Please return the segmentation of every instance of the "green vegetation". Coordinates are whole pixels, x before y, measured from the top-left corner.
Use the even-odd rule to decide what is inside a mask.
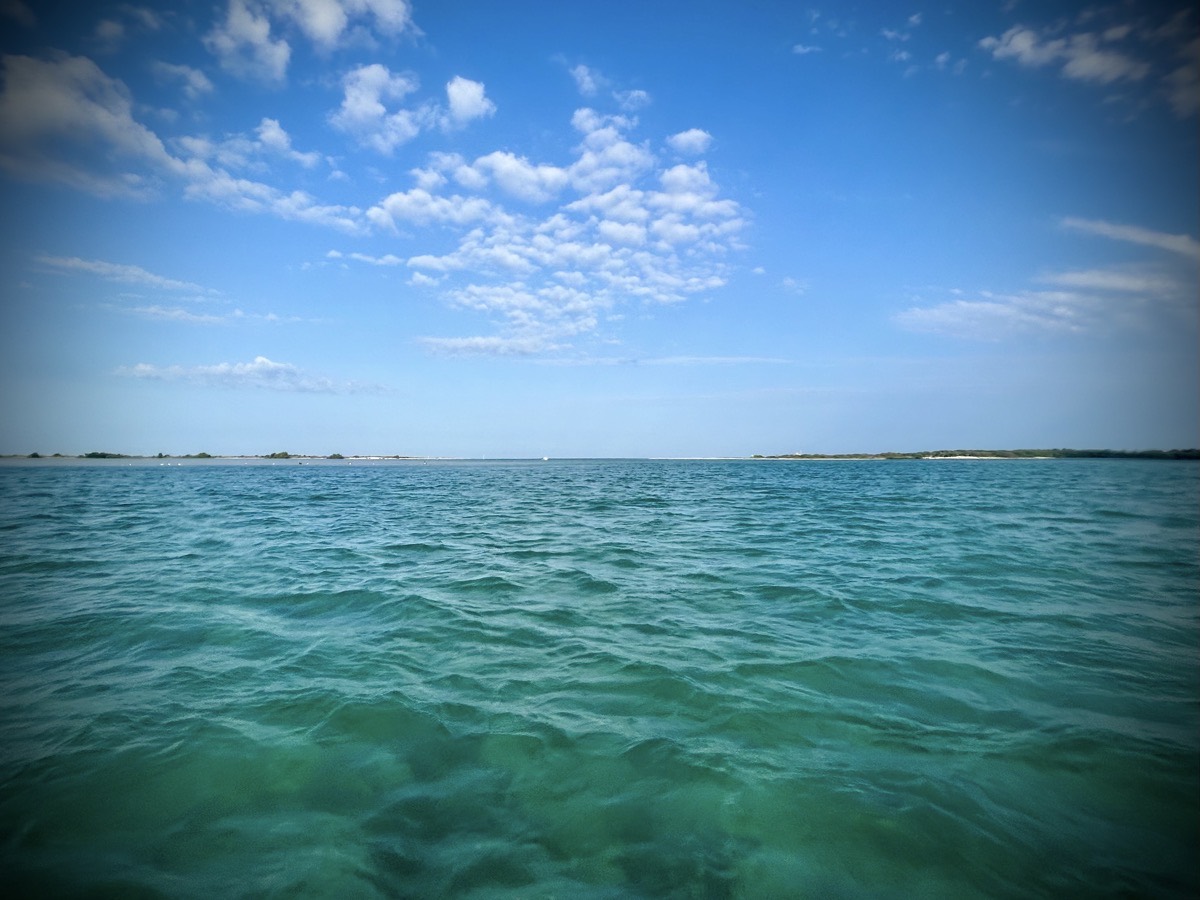
[[[94,451],[83,454],[80,458],[95,459],[119,459],[130,458],[128,454]]]
[[[1147,450],[1137,451],[1074,449],[1057,448],[1053,449],[982,450],[945,450],[910,452],[891,452],[872,454],[811,454],[801,453],[770,455],[754,454],[754,459],[817,459],[834,460],[838,459],[897,460],[966,457],[993,459],[1029,459],[1033,458],[1082,459],[1110,458],[1115,459],[1200,459],[1200,449]]]
[[[328,456],[327,459],[334,460],[341,460],[345,458],[342,454],[338,453],[333,453]]]
[[[209,459],[213,458],[209,453],[201,451],[201,452],[194,454],[189,454],[184,458],[197,459]]]
[[[267,455],[265,458],[270,459],[287,459],[291,458],[291,454],[286,451],[279,451]]]

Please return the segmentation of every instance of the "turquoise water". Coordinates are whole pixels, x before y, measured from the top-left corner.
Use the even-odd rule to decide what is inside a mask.
[[[1195,896],[1200,886],[1194,851],[1200,840],[1200,511],[1200,466],[1193,463],[1061,460],[861,462],[540,461],[502,463],[0,465],[0,887],[37,897],[930,897]]]

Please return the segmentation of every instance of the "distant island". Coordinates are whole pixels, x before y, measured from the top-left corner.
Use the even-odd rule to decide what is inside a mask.
[[[290,453],[286,451],[278,451],[266,454],[255,455],[249,454],[220,454],[216,455],[205,452],[186,454],[171,454],[159,453],[152,455],[143,455],[104,451],[92,451],[86,453],[71,455],[59,453],[44,455],[37,452],[26,454],[12,454],[0,455],[0,458],[15,459],[60,459],[118,460],[122,459],[137,460],[170,460],[174,459],[205,460],[233,459],[237,460],[254,459],[283,460],[335,460],[358,459],[422,459],[426,457],[396,454],[392,455],[346,456],[339,453],[324,455]]]
[[[795,452],[783,454],[754,454],[749,457],[725,457],[725,459],[780,460],[913,460],[946,459],[1137,459],[1160,460],[1200,460],[1200,449],[1142,450],[1078,449],[1057,448],[1047,449],[986,450],[969,449],[897,452],[829,454]],[[245,460],[249,459],[310,461],[323,460],[342,461],[365,460],[423,460],[448,458],[397,454],[381,455],[304,454],[279,451],[259,455],[243,454],[216,455],[205,452],[173,455],[169,454],[142,455],[103,451],[92,451],[76,455],[53,454],[45,456],[39,453],[0,455],[2,459],[175,460]]]
[[[978,450],[944,450],[909,452],[890,452],[870,454],[823,454],[795,453],[771,455],[754,454],[753,459],[868,460],[957,459],[1138,459],[1193,460],[1200,459],[1200,449],[1145,450],[1133,451],[1098,449],[1059,449]]]

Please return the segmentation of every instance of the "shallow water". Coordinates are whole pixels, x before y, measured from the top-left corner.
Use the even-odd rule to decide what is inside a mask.
[[[620,461],[230,465],[12,464],[0,465],[0,885],[41,896],[311,897],[927,897],[1194,896],[1200,888],[1193,850],[1200,838],[1200,511],[1200,465],[1185,462],[1051,461],[778,462]]]

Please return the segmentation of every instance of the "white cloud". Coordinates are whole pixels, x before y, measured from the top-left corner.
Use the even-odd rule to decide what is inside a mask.
[[[381,33],[392,36],[414,29],[409,0],[229,0],[225,15],[204,38],[204,43],[226,70],[240,77],[252,77],[275,83],[284,81],[291,54],[291,47],[285,38],[272,36],[274,24],[276,33],[290,27],[297,29],[322,52],[327,52],[344,43],[348,34],[354,34],[354,22],[369,22]]]
[[[651,212],[646,206],[647,193],[627,184],[623,184],[603,193],[594,193],[568,204],[565,209],[571,211],[597,213],[608,219],[625,222],[644,222],[651,216]]]
[[[580,64],[569,70],[581,95],[590,97],[597,94],[604,79],[586,65]]]
[[[1174,279],[1162,273],[1108,269],[1090,269],[1052,273],[1039,277],[1039,281],[1057,286],[1070,288],[1141,293],[1163,293],[1175,291],[1178,286]]]
[[[339,383],[327,378],[306,373],[290,363],[275,362],[263,356],[257,356],[253,361],[246,363],[223,363],[195,366],[159,366],[143,363],[117,369],[118,374],[135,378],[163,381],[182,381],[207,387],[237,389],[262,389],[289,392],[314,393],[349,393],[378,390],[378,387],[347,382]]]
[[[459,127],[474,119],[492,116],[496,110],[495,104],[485,96],[485,85],[459,76],[455,76],[446,86],[449,108],[449,115],[443,119],[451,127]]]
[[[635,112],[648,106],[652,103],[651,95],[646,91],[639,89],[613,92],[613,97],[621,108],[628,112]]]
[[[249,5],[246,0],[229,0],[224,21],[216,24],[204,38],[205,45],[217,58],[222,68],[238,76],[247,76],[270,82],[283,82],[292,51],[289,45],[283,38],[272,39],[270,21],[265,11],[258,7]]]
[[[1017,24],[998,38],[988,37],[981,40],[979,46],[988,51],[998,60],[1012,59],[1022,66],[1033,68],[1062,63],[1062,74],[1072,79],[1106,84],[1123,80],[1138,81],[1149,73],[1149,66],[1118,51],[1102,47],[1095,33],[1085,32],[1062,38],[1045,39],[1032,29]]]
[[[268,118],[264,118],[256,130],[261,146],[298,163],[307,168],[313,168],[321,161],[321,155],[315,151],[301,152],[293,149],[290,137],[277,120]]]
[[[395,74],[382,65],[377,63],[360,67],[349,72],[343,78],[344,96],[340,107],[330,118],[331,124],[355,137],[361,144],[389,156],[396,147],[414,138],[429,117],[428,111],[415,111],[401,108],[390,112],[385,102],[400,101],[419,87],[416,77],[408,74]]]
[[[524,157],[518,157],[509,152],[496,151],[476,160],[470,168],[484,180],[475,183],[481,187],[490,178],[502,190],[511,196],[533,203],[547,202],[557,196],[569,181],[569,173],[560,167],[544,164],[532,164]],[[459,183],[464,183],[462,178],[458,177]]]
[[[60,271],[81,272],[97,275],[106,279],[119,282],[145,285],[161,289],[212,294],[217,292],[197,284],[168,278],[151,272],[135,265],[114,263],[101,260],[87,260],[77,257],[63,257],[47,255],[41,255],[35,258],[36,262]]]
[[[415,188],[405,192],[399,192],[391,194],[367,212],[367,218],[378,227],[394,229],[398,221],[423,225],[444,223],[461,225],[482,221],[494,217],[496,211],[486,199],[456,195],[448,197],[435,195],[421,188]]]
[[[347,0],[346,6],[353,12],[371,13],[377,28],[390,35],[398,34],[407,29],[415,30],[412,20],[411,3],[407,0]]]
[[[577,149],[578,157],[568,170],[572,186],[584,193],[607,190],[621,183],[628,183],[636,179],[653,167],[655,158],[645,145],[635,145],[625,139],[622,133],[634,126],[633,120],[620,116],[603,116],[586,107],[576,111],[572,118],[572,125],[585,135],[583,142]]]
[[[214,89],[212,83],[202,71],[186,65],[179,65],[159,61],[152,63],[152,69],[159,78],[181,82],[186,97],[190,100],[196,100],[202,96],[211,93]]]
[[[815,46],[811,46],[797,43],[793,46],[792,50],[793,54],[800,55],[806,55],[817,52],[820,52],[822,48]]]
[[[996,294],[984,291],[971,300],[957,295],[954,300],[909,308],[895,317],[894,322],[908,329],[973,339],[998,340],[1025,334],[1079,334],[1109,330],[1187,327],[1196,326],[1197,269],[1174,259],[1135,266],[1076,269],[1040,275],[1036,281],[1053,286],[1056,290],[1028,290],[1013,294]],[[1067,218],[1061,223],[1067,228],[1178,254],[1192,261],[1200,260],[1200,244],[1186,235],[1171,235],[1134,226],[1118,225],[1098,220]]]
[[[1000,295],[982,291],[978,300],[959,299],[924,307],[913,307],[896,315],[893,320],[906,329],[968,339],[997,340],[1032,333],[1072,333],[1081,331],[1095,322],[1095,304],[1090,296],[1068,292],[1029,292],[1013,295]]]
[[[704,130],[693,128],[671,136],[667,140],[668,145],[677,152],[692,155],[696,155],[706,152],[711,144],[712,138],[710,134]]]
[[[336,250],[331,250],[326,253],[326,259],[349,259],[377,266],[392,267],[404,265],[406,261],[402,258],[390,253],[382,256],[373,256],[359,252],[344,253]]]
[[[1063,227],[1131,243],[1155,247],[1185,256],[1194,260],[1200,260],[1200,242],[1185,234],[1174,235],[1155,231],[1137,226],[1123,225],[1100,220],[1091,220],[1072,217],[1066,217],[1061,222]]]
[[[296,23],[309,39],[322,48],[329,49],[337,44],[349,22],[349,11],[340,0],[291,0],[287,2],[275,1],[275,7],[280,13],[289,17]]]
[[[441,354],[455,356],[483,355],[490,356],[526,356],[543,352],[549,348],[545,342],[534,338],[522,338],[486,336],[444,338],[432,337],[421,338],[421,343],[433,351]]]
[[[330,124],[354,137],[362,145],[389,156],[399,146],[415,138],[422,130],[438,126],[447,131],[463,127],[473,120],[492,116],[496,110],[495,103],[486,97],[485,85],[456,75],[446,86],[448,108],[443,108],[429,101],[411,109],[400,106],[400,102],[419,88],[417,77],[408,73],[393,73],[384,65],[376,63],[354,69],[343,76],[344,95],[340,108],[330,116]]]
[[[0,167],[19,177],[60,182],[95,194],[145,196],[160,188],[164,177],[182,183],[185,198],[202,199],[240,211],[269,213],[284,219],[319,224],[355,233],[363,228],[361,211],[353,207],[321,204],[304,191],[284,191],[267,184],[233,176],[223,167],[254,167],[254,155],[273,148],[308,166],[316,160],[312,155],[280,148],[290,147],[290,140],[274,120],[264,120],[259,129],[260,141],[237,135],[217,144],[204,138],[186,137],[178,140],[185,159],[169,153],[158,136],[133,118],[131,97],[123,84],[105,75],[90,59],[60,55],[47,60],[4,56],[5,81],[0,100]],[[91,150],[86,166],[80,162],[79,146]]]
[[[645,243],[647,238],[647,229],[642,225],[634,223],[623,223],[607,220],[603,220],[597,224],[597,232],[599,237],[608,243],[620,245],[639,246]]]
[[[358,208],[339,205],[322,204],[306,192],[298,190],[287,192],[263,183],[236,177],[223,170],[210,168],[202,163],[193,167],[191,179],[184,189],[184,197],[191,199],[201,199],[242,212],[273,214],[281,219],[331,227],[350,233],[363,231],[362,212]]]
[[[46,61],[23,56],[3,56],[4,90],[0,97],[0,167],[20,177],[59,182],[99,195],[146,195],[155,185],[142,173],[148,165],[154,172],[182,173],[182,163],[168,153],[158,136],[133,118],[131,97],[124,84],[107,76],[89,59],[56,54]],[[66,146],[91,146],[93,162],[86,169]],[[127,165],[142,171],[123,170]]]
[[[426,166],[412,173],[422,186],[394,196],[368,214],[382,225],[418,220],[464,229],[454,250],[441,254],[424,253],[409,258],[407,265],[430,282],[439,279],[446,299],[459,309],[489,318],[499,333],[491,336],[429,338],[424,344],[432,351],[448,353],[530,354],[562,351],[579,338],[593,334],[625,302],[675,303],[725,284],[725,255],[738,246],[738,235],[745,224],[740,205],[722,197],[704,161],[663,168],[645,144],[635,144],[627,136],[635,121],[582,108],[571,121],[583,137],[569,164],[542,163],[499,150],[468,164],[456,154],[432,154]],[[507,197],[551,207],[539,215],[513,213],[482,196],[438,194],[450,179],[472,192],[496,189]]]
[[[123,308],[119,311],[136,315],[144,318],[188,324],[207,325],[224,324],[229,320],[225,317],[211,314],[196,313],[179,307],[171,308],[154,305],[152,306]]]

